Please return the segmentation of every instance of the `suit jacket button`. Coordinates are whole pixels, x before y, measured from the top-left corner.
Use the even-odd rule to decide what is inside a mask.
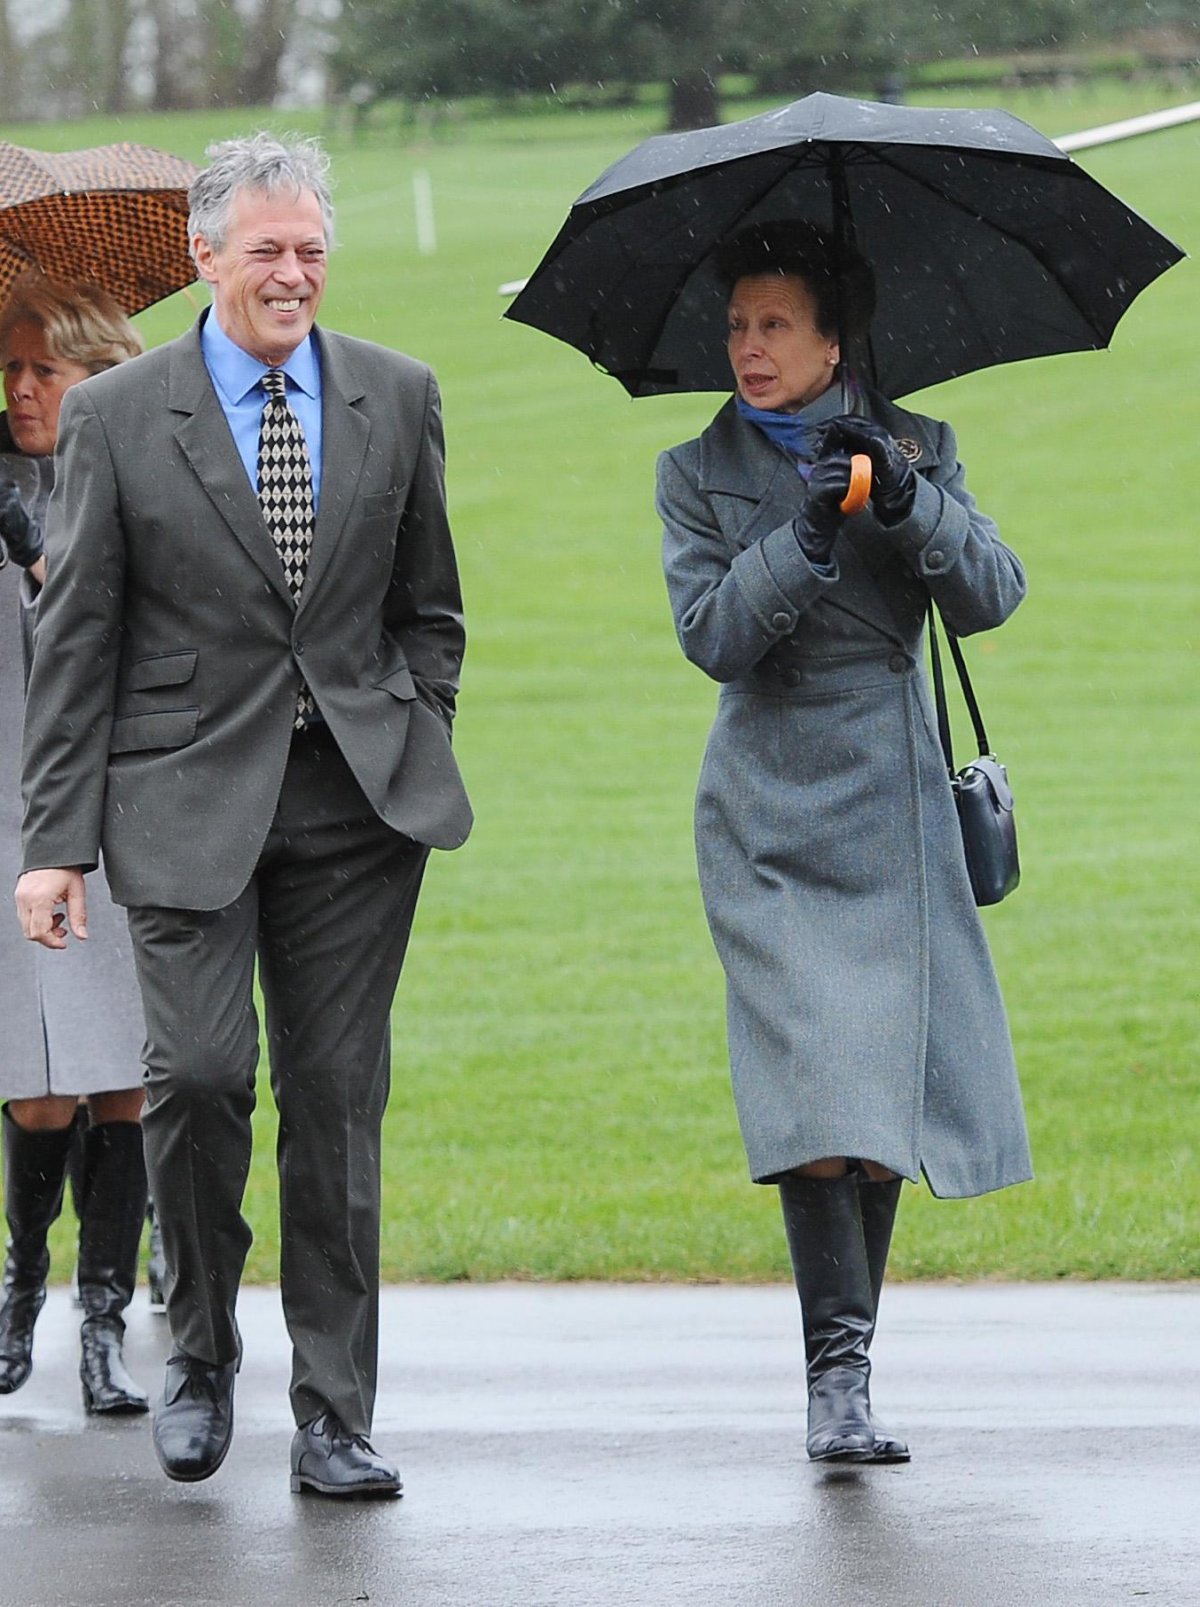
[[[304,652],[304,644],[303,640],[297,640],[294,644],[294,653],[298,656],[302,656]]]
[[[771,623],[774,629],[781,631],[790,630],[794,624],[793,618],[790,614],[783,611],[779,611],[772,616]]]
[[[889,657],[888,666],[893,673],[901,673],[909,667],[910,661],[906,654],[896,652]]]
[[[933,549],[926,553],[926,566],[931,570],[937,570],[944,566],[945,558],[944,552],[940,549]]]
[[[779,674],[779,678],[782,684],[786,687],[793,688],[799,685],[801,680],[801,674],[797,669],[789,667],[780,670]]]

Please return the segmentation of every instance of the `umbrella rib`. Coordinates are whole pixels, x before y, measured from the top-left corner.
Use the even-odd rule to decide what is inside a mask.
[[[1104,332],[1079,303],[1075,295],[1054,271],[1044,251],[1012,229],[984,215],[975,208],[937,188],[934,184],[895,161],[882,148],[873,153],[880,164],[888,167],[941,203],[948,205],[965,217],[986,227],[1026,252],[1058,287],[1085,324],[1098,337],[1103,338]],[[1008,166],[1027,168],[1030,158],[1013,158],[1004,153],[985,153],[979,153]],[[1060,165],[1050,160],[1035,159],[1039,165],[1051,171],[1057,171]],[[952,152],[954,147],[924,147]]]

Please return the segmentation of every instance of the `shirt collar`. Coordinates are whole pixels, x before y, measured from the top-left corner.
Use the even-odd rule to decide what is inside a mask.
[[[211,306],[201,314],[200,340],[204,357],[215,384],[229,404],[238,404],[261,382],[266,366],[230,339],[221,326]],[[292,383],[310,397],[318,399],[320,395],[319,365],[315,341],[311,332],[281,366]]]

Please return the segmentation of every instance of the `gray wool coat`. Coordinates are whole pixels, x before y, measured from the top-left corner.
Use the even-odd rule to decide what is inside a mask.
[[[65,951],[51,951],[27,941],[21,933],[10,894],[21,868],[21,825],[20,764],[26,654],[37,602],[25,572],[12,563],[0,568],[0,1021],[3,1025],[3,1049],[0,1053],[0,1099],[89,1094],[139,1086],[145,1029],[125,913],[112,903],[101,870],[88,878],[89,941],[70,941]],[[0,475],[6,474],[6,456],[15,449],[0,415]],[[46,459],[39,503],[43,513],[52,471]]]
[[[917,498],[908,520],[886,532],[867,511],[844,523],[828,574],[808,563],[791,530],[807,491],[791,460],[727,404],[701,436],[660,456],[657,504],[664,526],[664,569],[679,638],[687,657],[723,685],[700,776],[696,809],[697,855],[706,914],[727,979],[728,1036],[734,1095],[752,1177],[761,1182],[821,1157],[845,1155],[874,1160],[946,1197],[976,1196],[1031,1176],[1025,1123],[1005,1010],[965,868],[957,820],[922,664],[924,609],[931,593],[951,629],[964,636],[1003,623],[1025,594],[1022,568],[967,491],[951,427],[871,396],[866,408],[906,446],[918,470]],[[842,410],[836,387],[804,412],[813,423]]]

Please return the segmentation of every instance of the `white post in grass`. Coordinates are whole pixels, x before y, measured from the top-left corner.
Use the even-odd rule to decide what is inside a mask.
[[[418,170],[413,173],[413,191],[417,245],[420,254],[426,256],[436,253],[437,244],[431,180],[428,171]]]

